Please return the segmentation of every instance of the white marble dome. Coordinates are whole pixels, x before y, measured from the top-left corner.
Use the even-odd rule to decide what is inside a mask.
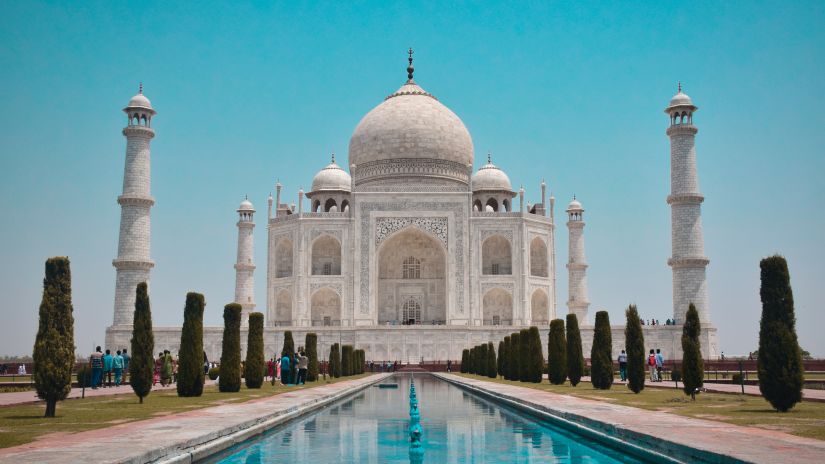
[[[440,177],[467,183],[473,161],[473,144],[470,134],[459,117],[411,79],[362,118],[355,129],[349,144],[349,163],[357,184],[366,178],[409,177]]]
[[[131,98],[127,106],[129,108],[140,108],[153,109],[150,100],[147,98],[140,92]]]
[[[567,212],[574,211],[584,211],[581,203],[574,196],[573,200],[570,202],[566,210]]]
[[[333,155],[332,162],[318,172],[313,178],[311,192],[325,191],[351,191],[351,176],[336,163]]]
[[[499,191],[503,190],[508,191],[512,191],[511,183],[506,173],[492,163],[489,155],[487,163],[476,172],[473,175],[471,180],[472,190],[475,191],[492,190]]]
[[[247,199],[246,199],[241,202],[239,206],[238,211],[250,211],[255,212],[254,207],[252,203]]]

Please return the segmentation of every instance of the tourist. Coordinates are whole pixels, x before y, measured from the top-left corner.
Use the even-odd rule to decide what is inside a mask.
[[[129,355],[127,353],[127,349],[124,348],[121,355],[123,359],[123,383],[126,383],[126,379],[129,372],[129,367],[131,359]]]
[[[164,385],[161,376],[162,371],[163,367],[163,352],[159,352],[158,357],[155,359],[154,364],[153,382],[153,386],[160,382],[163,387]]]
[[[104,366],[104,370],[103,370],[106,387],[112,387],[112,381],[113,357],[111,354],[111,350],[107,349],[103,358]]]
[[[172,382],[175,383],[177,382],[178,365],[178,361],[176,357],[172,356],[170,352],[170,354],[172,365]],[[243,372],[243,370],[240,371]]]
[[[305,384],[306,380],[308,364],[308,357],[306,356],[304,351],[301,351],[297,359],[298,359],[297,368],[298,366],[298,378],[295,384]]]
[[[620,372],[620,377],[621,381],[627,381],[627,353],[623,349],[618,357],[619,368]]]
[[[650,349],[648,359],[649,373],[651,382],[655,382],[658,381],[657,375],[656,362],[656,357],[653,349]]]
[[[447,360],[447,371],[448,373],[451,372],[451,360]]]
[[[657,377],[659,382],[662,382],[663,375],[663,369],[664,359],[662,354],[661,353],[660,349],[656,349],[656,361]]]
[[[206,353],[204,350],[203,355],[204,362],[203,360],[204,374],[207,375],[208,375],[209,368],[210,364]]]
[[[122,381],[123,371],[123,364],[124,362],[120,350],[117,350],[116,354],[112,360],[112,364],[114,375],[114,383],[116,387],[119,387]]]
[[[162,354],[161,384],[164,386],[171,385],[173,372],[172,359],[171,353],[167,349]]]
[[[281,372],[281,383],[284,385],[288,385],[290,382],[289,374],[290,370],[290,365],[291,361],[288,353],[283,353],[282,359],[279,367]]]
[[[101,347],[97,346],[95,351],[90,357],[90,365],[92,369],[92,389],[97,389],[102,381],[103,373],[103,355],[101,351]]]
[[[279,358],[277,358],[275,364],[276,377],[279,381],[281,378],[281,359]]]

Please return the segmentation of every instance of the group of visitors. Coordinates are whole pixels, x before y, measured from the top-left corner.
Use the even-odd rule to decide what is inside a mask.
[[[650,380],[653,382],[661,382],[663,378],[663,373],[664,359],[660,349],[650,349],[649,355],[646,360],[649,370]],[[628,358],[625,350],[622,350],[618,357],[619,371],[621,381],[627,381],[627,362]]]
[[[278,379],[284,385],[300,385],[306,383],[307,373],[309,363],[309,359],[303,347],[299,347],[297,351],[291,355],[288,353],[283,353],[281,357],[277,358],[273,357],[266,363],[266,377],[270,379],[273,383]]]
[[[97,346],[95,350],[91,355],[89,361],[91,367],[92,375],[90,385],[92,389],[96,389],[100,387],[116,387],[124,383],[125,377],[128,373],[130,358],[126,349],[118,350],[113,356],[110,349],[106,349],[104,354],[100,346]]]
[[[649,319],[647,320],[640,318],[640,321],[641,325],[661,325],[658,319]],[[664,325],[676,325],[676,323],[675,319],[672,319],[668,318],[665,323]]]
[[[397,369],[398,362],[396,361],[392,363],[388,361],[384,362],[378,362],[370,361],[369,364],[370,372],[395,372]]]
[[[174,357],[169,350],[160,351],[154,362],[153,382],[153,386],[159,382],[163,387],[177,382],[178,363],[177,358]]]

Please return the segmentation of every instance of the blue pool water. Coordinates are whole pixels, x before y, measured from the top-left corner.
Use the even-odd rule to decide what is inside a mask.
[[[211,463],[279,463],[302,464],[343,463],[525,463],[530,462],[553,463],[618,463],[643,462],[583,437],[578,436],[512,409],[495,404],[427,374],[415,376],[423,427],[424,456],[419,461],[409,455],[409,375],[397,374],[385,382],[400,384],[398,389],[382,389],[371,387],[348,399],[274,429],[241,445],[231,448],[207,461]]]

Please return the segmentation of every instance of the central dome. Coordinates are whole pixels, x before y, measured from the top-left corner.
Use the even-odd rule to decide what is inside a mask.
[[[382,185],[401,183],[402,178],[408,184],[412,176],[416,183],[430,184],[468,184],[473,162],[473,144],[470,134],[458,116],[418,85],[410,78],[403,86],[367,114],[356,127],[349,144],[349,164],[356,186],[378,182]]]

